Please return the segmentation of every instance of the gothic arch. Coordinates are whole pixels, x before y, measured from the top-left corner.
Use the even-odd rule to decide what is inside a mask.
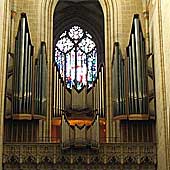
[[[118,39],[117,34],[114,32],[118,30],[117,29],[118,23],[114,21],[116,20],[117,21],[118,10],[117,6],[117,0],[112,1],[112,0],[106,1],[108,0],[98,0],[100,4],[103,11],[104,17],[104,28],[105,50],[105,77],[106,89],[105,93],[106,99],[106,120],[107,124],[106,131],[106,136],[108,140],[109,138],[107,137],[112,137],[112,106],[111,85],[111,64],[113,52],[113,47],[114,41]],[[47,44],[47,56],[51,56],[52,57],[48,57],[48,70],[49,68],[48,77],[48,89],[47,104],[48,108],[47,109],[48,113],[51,113],[52,109],[52,82],[51,84],[52,78],[52,66],[53,58],[52,60],[53,42],[53,16],[55,8],[58,2],[58,0],[40,0],[40,15],[41,13],[40,20],[40,41],[45,41]],[[51,114],[46,114],[49,116],[47,119],[51,120]],[[50,125],[51,124],[47,125],[49,128],[49,135],[50,133]]]

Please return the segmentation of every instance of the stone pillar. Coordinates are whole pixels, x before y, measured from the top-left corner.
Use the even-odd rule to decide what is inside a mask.
[[[10,33],[10,40],[9,44],[10,42],[10,47],[9,48],[11,53],[14,53],[15,47],[15,43],[14,38],[15,40],[14,35],[14,19],[16,15],[16,11],[12,10],[11,11],[11,20]]]
[[[143,13],[144,17],[145,27],[145,46],[147,56],[149,53],[150,55],[150,48],[149,33],[149,11],[147,7],[146,7]]]
[[[154,45],[158,43],[159,52],[155,47],[154,50],[154,56],[156,52],[158,54],[155,57],[155,60],[158,60],[155,64],[156,67],[155,72],[160,69],[159,74],[155,74],[156,80],[156,95],[157,99],[156,102],[157,109],[156,107],[157,113],[157,125],[156,123],[157,131],[157,169],[160,170],[168,170],[168,159],[167,140],[167,97],[166,95],[167,91],[166,86],[167,84],[165,79],[166,74],[165,71],[166,67],[165,59],[169,56],[165,56],[164,46],[163,41],[165,37],[163,37],[163,24],[162,19],[163,21],[162,15],[161,0],[159,0],[155,2],[156,7],[156,11],[155,13],[157,18],[156,18],[158,23],[157,26],[157,31],[155,31],[155,35],[159,36],[158,37],[158,41],[154,41]],[[156,59],[157,56],[158,58],[159,59]],[[155,28],[155,23],[154,26]]]
[[[5,96],[5,92],[6,74],[7,54],[8,35],[8,28],[10,16],[9,7],[9,0],[1,0],[0,7],[0,170],[2,170],[2,163],[3,145],[3,129],[4,123],[3,125],[4,119],[4,110]]]

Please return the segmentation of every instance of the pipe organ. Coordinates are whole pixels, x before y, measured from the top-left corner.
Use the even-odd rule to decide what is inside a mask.
[[[125,62],[122,56],[120,48],[118,43],[115,43],[114,50],[114,59],[112,64],[113,64],[112,74],[113,78],[113,92],[113,111],[115,116],[118,115],[125,115]]]
[[[32,46],[29,32],[27,20],[26,15],[22,13],[19,25],[19,27],[15,42],[15,49],[14,66],[13,95],[13,115],[24,114],[31,114],[32,110],[31,111],[32,105],[32,78],[33,58],[33,46]]]
[[[119,43],[115,43],[114,48],[114,57],[112,63],[112,77],[113,111],[113,116],[117,126],[119,126],[120,130],[120,134],[117,134],[119,141],[126,142],[147,142],[155,140],[155,108],[153,103],[155,102],[154,87],[154,64],[153,57],[147,56],[145,50],[145,39],[144,39],[140,22],[138,15],[134,15],[130,37],[129,43],[126,49],[127,57],[122,57]],[[150,58],[151,62],[147,59]]]
[[[106,138],[105,93],[104,74],[104,64],[98,66],[97,75],[92,85],[86,84],[79,90],[73,85],[68,88],[65,73],[66,62],[62,66],[62,76],[60,67],[54,60],[52,73],[53,75],[53,82],[52,87],[53,91],[52,108],[52,112],[47,117],[47,61],[46,46],[45,42],[41,42],[40,50],[36,59],[33,58],[33,46],[31,41],[26,14],[22,13],[15,42],[15,55],[9,53],[8,57],[6,99],[5,128],[6,140],[13,141],[40,141],[39,138],[45,136],[46,118],[48,122],[48,127],[51,123],[51,130],[52,141],[57,142],[61,142],[64,149],[72,145],[77,146],[83,145],[83,147],[89,145],[97,148],[102,140],[102,138]],[[114,57],[112,63],[112,78],[113,116],[116,129],[116,133],[120,130],[120,134],[114,134],[116,136],[115,140],[120,137],[122,141],[134,140],[134,142],[142,136],[148,140],[152,137],[145,137],[144,132],[150,135],[154,125],[155,111],[152,102],[155,102],[155,96],[153,91],[154,85],[150,86],[152,79],[154,82],[153,60],[148,68],[148,59],[150,56],[145,56],[145,43],[138,15],[134,16],[128,47],[126,48],[127,57],[123,57],[119,43],[115,43],[114,48]],[[142,126],[136,125],[135,121],[139,121]],[[131,134],[136,134],[135,138],[131,137]],[[145,127],[150,130],[147,131]]]
[[[54,90],[53,105],[53,117],[61,117],[62,114],[64,110],[65,104],[65,91],[64,82],[61,76],[57,66],[55,64],[54,67]],[[68,97],[69,99],[69,96]]]
[[[65,82],[61,76],[57,65],[54,62],[53,69],[54,80],[53,85],[54,92],[53,99],[53,108],[52,129],[52,135],[53,141],[57,141],[60,139],[62,142],[65,135],[65,141],[69,136],[66,137],[66,135],[71,135],[66,132],[69,129],[63,129],[65,124],[64,124],[63,120],[65,120],[71,123],[71,129],[72,125],[76,131],[75,134],[77,137],[75,138],[80,138],[81,134],[82,136],[83,130],[76,130],[77,124],[78,124],[89,126],[92,118],[97,114],[99,118],[97,119],[102,119],[104,123],[105,119],[104,100],[104,66],[102,65],[99,67],[96,80],[93,82],[93,86],[89,89],[88,90],[86,85],[81,90],[77,90],[73,85],[73,89],[67,89]],[[99,131],[99,126],[97,126],[96,133]],[[67,117],[63,118],[62,114],[63,116],[64,113]],[[60,131],[62,131],[62,134],[60,134]],[[89,132],[91,131],[90,129]]]
[[[129,98],[128,96],[129,104],[129,114],[134,114],[138,113],[143,114],[147,114],[148,112],[148,108],[147,103],[148,105],[147,90],[147,78],[146,67],[147,61],[145,51],[145,43],[142,32],[138,16],[135,16],[134,18],[129,44],[127,48],[128,64],[128,83]]]
[[[41,115],[45,116],[47,111],[47,102],[46,91],[46,87],[47,69],[47,64],[46,47],[45,42],[41,42],[40,52],[38,57],[35,62],[35,85],[34,90],[35,88],[34,97],[34,113],[37,115]]]
[[[93,109],[95,111],[97,111],[97,114],[98,112],[100,118],[104,118],[105,117],[104,104],[104,100],[105,102],[104,97],[104,67],[105,66],[101,65],[98,70],[98,77],[97,75],[96,81],[94,81],[92,92]]]
[[[47,64],[46,47],[44,42],[41,43],[40,51],[37,58],[35,62],[33,56],[33,46],[31,42],[31,36],[29,30],[27,18],[26,14],[22,12],[17,33],[15,40],[15,54],[9,53],[8,58],[7,76],[6,97],[6,102],[5,125],[4,130],[5,136],[4,141],[24,142],[28,142],[39,141],[39,138],[42,138],[44,132],[42,132],[43,130],[39,130],[45,126],[45,122],[47,111],[47,107],[46,105],[47,101],[46,96],[46,86],[47,68]],[[41,131],[42,133],[38,132]]]
[[[145,51],[145,43],[139,18],[139,16],[135,14],[133,21],[130,37],[129,43],[127,49],[127,56],[124,60],[121,54],[119,43],[115,43],[114,50],[114,57],[112,65],[113,85],[113,113],[115,118],[122,119],[136,119],[138,120],[149,119],[149,110],[148,106],[149,104],[148,83],[147,58]]]

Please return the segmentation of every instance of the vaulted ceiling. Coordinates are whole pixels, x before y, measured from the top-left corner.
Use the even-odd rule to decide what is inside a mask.
[[[98,59],[99,63],[104,61],[104,18],[102,9],[98,1],[96,0],[60,0],[55,9],[53,19],[54,23],[53,28],[54,43],[55,45],[57,41],[62,32],[67,29],[74,25],[77,25],[88,31],[93,37],[96,44],[97,45],[98,53],[99,58]]]

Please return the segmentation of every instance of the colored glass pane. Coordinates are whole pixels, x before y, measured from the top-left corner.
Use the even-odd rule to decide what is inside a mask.
[[[66,83],[66,87],[71,89],[73,85],[79,90],[84,86],[88,85],[88,88],[92,87],[93,82],[96,78],[97,74],[97,51],[96,46],[93,40],[91,35],[78,26],[73,26],[72,28],[65,32],[61,34],[58,41],[57,41],[55,49],[55,63],[56,63],[61,76]]]

